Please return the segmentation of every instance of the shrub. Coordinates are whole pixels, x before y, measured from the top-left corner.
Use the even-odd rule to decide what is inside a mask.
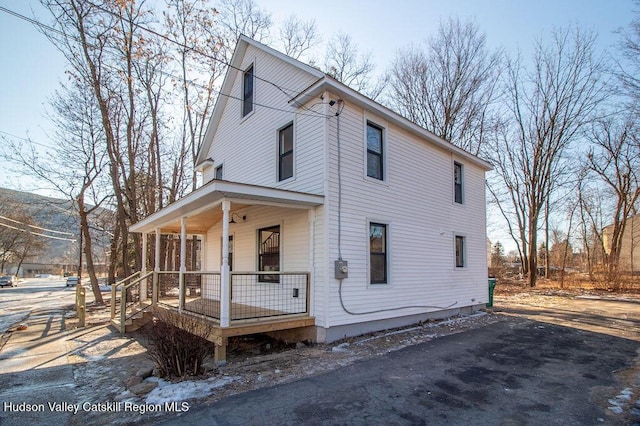
[[[183,378],[187,376],[196,376],[204,373],[203,363],[206,358],[214,353],[214,344],[203,338],[209,334],[210,327],[193,317],[166,312],[156,314],[157,316],[147,329],[149,345],[148,353],[156,364],[160,377]]]

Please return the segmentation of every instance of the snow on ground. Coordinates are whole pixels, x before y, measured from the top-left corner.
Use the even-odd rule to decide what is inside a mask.
[[[23,322],[29,315],[30,311],[19,311],[21,312],[0,315],[0,335],[2,335],[12,326],[17,323]]]
[[[155,382],[159,385],[146,396],[145,401],[148,404],[161,404],[170,403],[178,401],[184,401],[202,398],[203,396],[212,394],[214,390],[225,386],[241,378],[237,376],[232,377],[226,376],[221,377],[212,377],[204,380],[192,381],[186,381],[173,383],[159,378],[152,377],[145,380]]]

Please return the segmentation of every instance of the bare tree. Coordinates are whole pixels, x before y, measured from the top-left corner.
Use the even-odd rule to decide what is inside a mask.
[[[638,127],[634,116],[630,114],[619,122],[617,117],[600,120],[593,124],[589,136],[592,146],[587,157],[587,166],[604,186],[609,198],[613,202],[610,226],[606,227],[605,250],[609,281],[615,285],[619,280],[618,268],[620,259],[620,254],[629,218],[635,213],[635,205],[640,196],[640,141],[638,133]]]
[[[618,63],[616,74],[621,84],[622,94],[630,100],[630,107],[637,110],[640,97],[640,2],[635,0],[635,3],[638,8],[634,17],[628,28],[621,32],[621,39],[619,43],[619,48],[622,55],[622,61]]]
[[[496,172],[506,191],[502,193],[492,183],[488,188],[508,223],[523,260],[523,273],[528,274],[528,284],[535,287],[537,271],[537,254],[539,219],[555,189],[566,176],[564,159],[568,150],[592,119],[595,110],[605,97],[601,75],[604,63],[593,56],[595,36],[577,29],[573,31],[555,30],[552,35],[552,44],[548,47],[538,43],[536,47],[532,71],[527,72],[518,61],[510,61],[507,66],[506,97],[508,108],[504,117],[505,126],[498,132],[491,150]]]
[[[391,107],[409,119],[439,136],[472,153],[479,154],[487,137],[495,125],[496,119],[492,114],[492,109],[497,98],[497,86],[502,65],[502,53],[498,51],[491,52],[486,46],[486,37],[472,21],[461,22],[458,18],[451,18],[447,21],[441,22],[436,35],[428,40],[424,47],[408,47],[398,53],[390,71],[389,95]]]
[[[294,15],[290,15],[283,24],[280,30],[280,40],[283,46],[283,52],[287,55],[295,59],[299,59],[320,43],[321,37],[317,30],[315,21],[311,20],[303,21]]]
[[[179,79],[173,79],[174,84],[179,90],[173,92],[182,104],[183,119],[178,128],[178,139],[172,150],[172,161],[169,203],[183,195],[187,191],[195,190],[197,183],[196,174],[193,165],[206,130],[206,124],[216,99],[216,86],[226,69],[226,53],[224,29],[236,36],[236,31],[241,31],[229,23],[222,26],[217,23],[218,11],[209,5],[209,0],[188,1],[184,0],[168,0],[168,9],[165,13],[165,26],[171,39],[176,42],[168,46],[168,53],[176,66]],[[227,11],[226,18],[231,20],[244,19],[244,15],[238,16],[234,13],[249,13],[255,10],[255,6],[246,2],[226,2]],[[236,39],[229,41],[235,46]]]
[[[48,247],[42,238],[35,235],[31,232],[31,226],[37,225],[36,220],[23,204],[10,199],[4,199],[0,205],[0,274],[5,273],[5,269],[8,263],[16,266],[16,274],[18,273],[22,264],[26,258],[36,256]]]
[[[269,32],[272,22],[270,12],[260,8],[254,0],[220,0],[217,6],[219,17],[218,21],[221,27],[220,35],[222,39],[221,47],[225,58],[227,62],[231,59],[237,41],[240,35],[244,35],[260,42],[268,42]]]
[[[347,33],[339,32],[330,39],[327,45],[324,67],[327,74],[348,86],[374,99],[381,93],[382,86],[373,83],[373,71],[375,68],[371,53],[360,54],[357,45]]]

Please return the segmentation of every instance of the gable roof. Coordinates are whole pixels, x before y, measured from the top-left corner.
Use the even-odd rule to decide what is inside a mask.
[[[326,90],[341,96],[345,100],[355,103],[366,110],[373,111],[388,121],[430,143],[454,154],[487,171],[494,169],[490,163],[471,153],[438,136],[359,92],[342,83],[321,71],[254,40],[242,35],[239,39],[222,86],[220,93],[228,95],[240,70],[241,63],[248,47],[253,46],[270,54],[285,62],[318,78],[318,80],[289,101],[290,105],[298,104],[297,100],[304,97],[320,95]],[[218,125],[228,100],[228,96],[220,95],[217,101],[195,163],[196,168],[206,161],[206,157],[213,141],[213,133]]]
[[[204,139],[196,158],[195,165],[196,168],[203,163],[213,141],[213,133],[218,126],[229,99],[230,92],[237,77],[238,73],[243,72],[240,67],[248,47],[251,46],[266,52],[291,65],[306,72],[319,79],[325,76],[323,72],[286,55],[276,50],[243,35],[242,34],[239,38],[222,85],[218,98],[214,107],[211,119],[208,124]]]

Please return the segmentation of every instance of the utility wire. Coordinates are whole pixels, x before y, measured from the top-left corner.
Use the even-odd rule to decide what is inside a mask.
[[[88,3],[96,8],[119,18],[124,19],[131,24],[143,30],[162,38],[183,48],[242,72],[244,71],[221,59],[181,43],[144,26],[136,23],[115,13],[92,3]],[[1,11],[26,21],[45,30],[58,34],[68,39],[71,39],[81,43],[83,41],[74,35],[68,34],[53,27],[1,6],[0,11]],[[189,79],[177,76],[162,70],[155,70],[159,73],[166,76],[207,90],[211,90],[219,96],[224,96],[236,100],[243,101],[243,99],[206,86]],[[254,74],[255,79],[262,81],[271,85],[280,91],[291,100],[295,97],[285,91],[282,87],[271,81],[260,77]],[[313,113],[314,115],[302,113],[298,115],[309,116],[321,116],[327,118],[333,117],[313,110],[305,106],[298,101],[292,101],[299,107]],[[254,105],[282,112],[292,112],[289,110],[254,102]],[[102,65],[117,72],[122,71],[117,68],[103,63]],[[99,47],[86,42],[88,47],[95,49],[99,49]],[[294,89],[285,89],[294,92]],[[134,58],[133,62],[138,62]],[[110,53],[114,55],[119,53]]]
[[[141,24],[134,22],[129,18],[124,17],[115,12],[94,3],[87,1],[88,4],[103,12],[111,14],[119,19],[123,19],[130,24],[135,26],[140,29],[148,32],[161,38],[182,48],[193,52],[231,68],[241,72],[245,71],[220,58],[201,51],[195,48],[182,43]],[[284,88],[269,80],[260,77],[254,74],[254,78],[274,86],[288,97],[292,98],[292,95],[286,92]],[[292,89],[285,89],[295,93],[299,91]]]
[[[46,238],[50,239],[68,241],[72,242],[76,242],[76,240],[67,238],[52,236],[36,232],[31,231],[5,224],[0,222],[0,226],[2,226],[22,232],[26,232],[32,235],[40,236]]]
[[[74,235],[73,233],[58,231],[40,227],[16,220],[3,216],[0,215],[0,219],[6,220],[14,223],[30,227],[31,228],[37,229],[42,231],[54,233],[73,236]]]

